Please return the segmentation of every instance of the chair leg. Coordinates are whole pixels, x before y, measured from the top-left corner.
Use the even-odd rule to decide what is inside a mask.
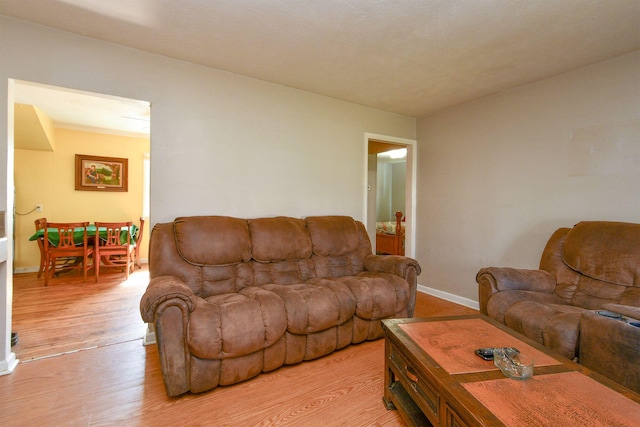
[[[137,246],[136,249],[134,251],[134,261],[136,266],[141,269],[141,263],[139,253],[139,249]]]
[[[45,272],[44,285],[45,287],[48,286],[48,282],[50,273],[51,259],[48,258],[45,263],[44,274]],[[55,262],[55,257],[53,260],[54,264]]]
[[[134,272],[135,270],[135,251],[132,252],[126,256],[127,261],[126,268],[126,279],[128,279],[130,274]]]
[[[40,278],[44,270],[45,260],[43,256],[41,254],[39,270],[38,273],[37,278]]]

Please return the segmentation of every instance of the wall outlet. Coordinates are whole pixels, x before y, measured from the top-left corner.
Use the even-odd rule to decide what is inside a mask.
[[[43,208],[43,207],[41,204],[37,204],[36,207],[35,211],[38,212],[42,212]]]

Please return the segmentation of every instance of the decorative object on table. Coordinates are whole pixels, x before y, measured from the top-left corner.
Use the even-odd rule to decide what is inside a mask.
[[[75,154],[75,189],[85,191],[128,192],[128,158],[121,158]]]
[[[493,360],[496,367],[498,367],[505,376],[516,379],[527,379],[533,377],[534,364],[534,360],[530,357],[521,353],[517,349],[510,347],[505,348],[493,348]]]

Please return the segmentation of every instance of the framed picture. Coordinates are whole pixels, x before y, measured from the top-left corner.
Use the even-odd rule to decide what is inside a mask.
[[[118,158],[77,154],[75,156],[75,189],[85,191],[97,191],[128,192],[128,159],[124,158]]]

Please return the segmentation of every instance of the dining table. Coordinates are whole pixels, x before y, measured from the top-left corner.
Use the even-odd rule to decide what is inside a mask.
[[[121,243],[125,244],[127,240],[126,233],[129,232],[131,237],[130,242],[131,246],[135,246],[135,237],[138,231],[138,227],[134,224],[130,227],[121,227]],[[49,243],[54,246],[57,246],[59,242],[58,228],[48,228]],[[74,228],[74,243],[81,244],[83,240],[84,231],[82,227]],[[29,241],[36,241],[44,238],[44,229],[39,229],[29,239]],[[96,228],[95,224],[90,224],[87,228],[87,238],[95,238],[96,234]],[[100,227],[97,231],[101,239],[106,239],[106,227]]]

